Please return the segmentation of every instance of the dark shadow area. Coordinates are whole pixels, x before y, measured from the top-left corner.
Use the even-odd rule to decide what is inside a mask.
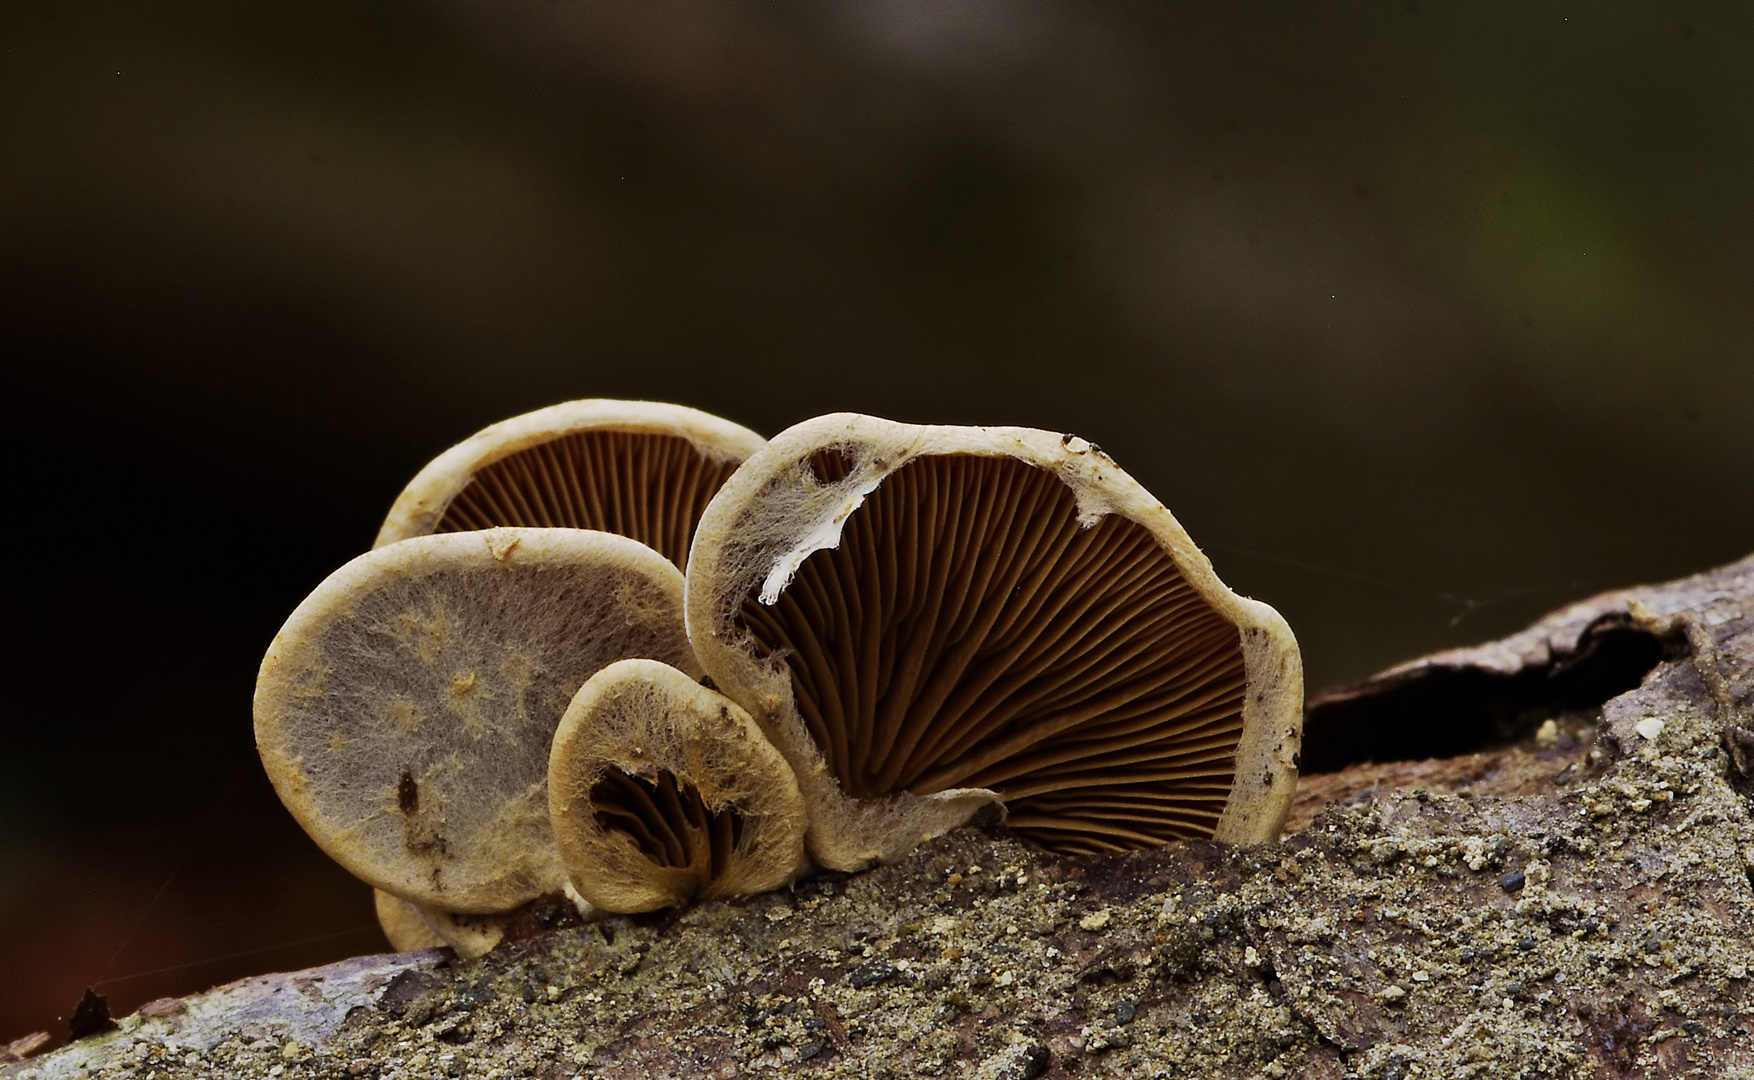
[[[1626,615],[1609,615],[1590,623],[1571,652],[1557,655],[1548,663],[1505,675],[1477,668],[1424,668],[1396,677],[1320,692],[1307,704],[1300,770],[1306,775],[1331,772],[1360,763],[1446,758],[1472,753],[1524,737],[1542,721],[1562,713],[1596,711],[1609,699],[1637,687],[1659,662],[1685,653],[1685,639],[1659,636],[1633,624]]]

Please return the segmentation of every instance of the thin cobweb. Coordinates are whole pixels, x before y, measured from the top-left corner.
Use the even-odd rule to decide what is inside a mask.
[[[245,950],[207,956],[177,964],[103,978],[91,984],[94,988],[114,985],[151,976],[193,969],[226,961],[278,952],[298,947],[381,931],[376,922],[339,931],[282,941]]]
[[[92,985],[96,986],[115,981],[109,977],[117,962],[134,939],[170,886],[209,837],[222,812],[252,768],[257,766],[253,759],[240,765],[222,790],[200,826],[193,832],[182,852],[149,900],[140,910],[130,928]]]

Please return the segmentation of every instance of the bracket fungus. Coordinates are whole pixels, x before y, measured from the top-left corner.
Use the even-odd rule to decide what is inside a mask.
[[[650,402],[589,399],[558,404],[491,425],[441,454],[418,473],[394,503],[377,537],[376,547],[414,536],[508,526],[567,527],[612,532],[638,540],[683,567],[699,514],[724,481],[765,440],[751,430],[689,407]]]
[[[1079,438],[1025,428],[917,426],[840,413],[797,424],[751,455],[703,514],[687,571],[688,632],[701,664],[718,688],[747,709],[796,770],[809,814],[809,851],[823,866],[853,870],[889,858],[1001,801],[1016,832],[1062,853],[1122,850],[1196,836],[1260,843],[1276,837],[1294,791],[1301,716],[1301,662],[1291,630],[1273,608],[1230,592],[1167,509],[1096,447]]]
[[[641,912],[700,899],[728,898],[767,891],[790,882],[804,866],[804,804],[790,767],[745,711],[729,699],[664,663],[635,659],[609,665],[581,686],[555,734],[547,788],[557,842],[578,894],[595,907],[614,912]]]
[[[420,906],[461,914],[500,914],[566,885],[549,821],[546,785],[551,736],[580,684],[615,660],[643,656],[698,673],[682,622],[683,579],[676,567],[642,543],[609,533],[570,529],[500,528],[477,532],[417,537],[361,555],[330,576],[294,612],[266,652],[254,697],[257,745],[270,779],[295,818],[325,851],[366,883]]]
[[[1230,592],[1165,507],[1092,444],[1030,428],[917,427],[847,413],[803,422],[766,444],[756,433],[689,408],[594,399],[566,403],[493,425],[434,459],[399,496],[371,551],[330,576],[291,616],[262,661],[255,706],[258,749],[280,797],[323,850],[376,889],[380,921],[398,949],[445,942],[467,957],[566,909],[634,912],[778,888],[811,866],[855,871],[990,811],[1037,845],[1061,852],[1119,851],[1195,836],[1256,843],[1276,837],[1294,789],[1301,716],[1301,668],[1296,642],[1274,609]]]

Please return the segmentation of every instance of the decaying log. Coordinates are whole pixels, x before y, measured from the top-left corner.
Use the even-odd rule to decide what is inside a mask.
[[[464,964],[442,951],[360,958],[300,973],[266,976],[144,1009],[111,1032],[0,1070],[7,1080],[88,1077],[675,1077],[760,1075],[1030,1078],[1040,1076],[1431,1078],[1754,1076],[1750,973],[1754,968],[1754,826],[1737,767],[1754,757],[1754,557],[1705,576],[1594,598],[1497,644],[1431,657],[1312,703],[1306,763],[1332,771],[1306,779],[1301,828],[1275,847],[1244,849],[1203,842],[1097,860],[1047,857],[994,830],[964,829],[865,875],[814,877],[788,892],[542,934]],[[1404,746],[1446,749],[1442,760],[1375,764]]]

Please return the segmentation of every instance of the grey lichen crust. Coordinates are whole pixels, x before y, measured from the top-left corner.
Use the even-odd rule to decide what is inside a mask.
[[[1748,1078],[1754,1074],[1754,820],[1719,740],[1754,707],[1754,558],[1710,575],[1602,599],[1595,612],[1641,612],[1653,628],[1690,633],[1689,646],[1602,710],[1598,767],[1580,770],[1551,757],[1545,794],[1512,796],[1383,790],[1328,811],[1275,849],[1197,841],[1120,856],[1063,859],[1033,851],[997,832],[963,828],[868,874],[811,878],[788,893],[697,905],[680,914],[618,919],[503,946],[477,963],[439,962],[440,952],[364,959],[298,974],[251,980],[125,1018],[121,1030],[0,1071],[7,1080],[126,1077],[599,1077],[705,1076],[1329,1078]],[[1547,649],[1565,652],[1584,626],[1561,617],[1538,628]]]

